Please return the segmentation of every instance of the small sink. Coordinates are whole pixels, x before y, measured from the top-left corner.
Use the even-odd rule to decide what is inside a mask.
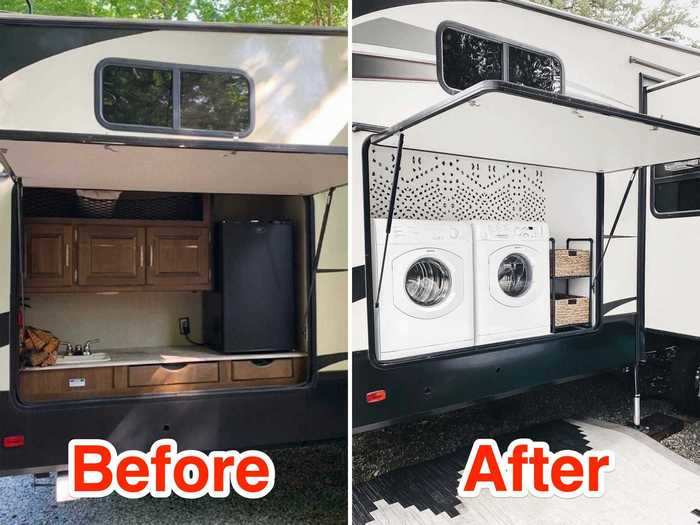
[[[110,361],[110,357],[107,353],[103,352],[96,352],[89,355],[78,355],[62,356],[58,356],[56,364],[58,365],[79,364],[84,363],[101,362]]]

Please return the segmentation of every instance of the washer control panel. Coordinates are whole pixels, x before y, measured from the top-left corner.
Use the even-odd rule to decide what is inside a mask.
[[[472,238],[470,224],[465,222],[446,221],[402,220],[395,219],[392,224],[390,244],[417,244],[422,245],[435,243],[436,244],[456,242],[470,242]],[[375,242],[383,244],[386,228],[386,219],[373,219]]]

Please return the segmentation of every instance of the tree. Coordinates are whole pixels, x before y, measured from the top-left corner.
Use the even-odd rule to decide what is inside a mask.
[[[194,20],[222,22],[330,26],[345,26],[347,22],[347,0],[100,0],[32,0],[34,13],[46,15],[108,17],[173,20]],[[0,11],[26,12],[27,6],[25,0],[0,0]]]
[[[692,9],[698,6],[698,0],[691,0],[686,3],[681,3],[677,0],[661,0],[657,5],[645,7],[643,0],[532,0],[537,3],[632,30],[658,37],[668,38],[697,47],[698,43],[687,31],[698,27],[698,20],[693,14]]]

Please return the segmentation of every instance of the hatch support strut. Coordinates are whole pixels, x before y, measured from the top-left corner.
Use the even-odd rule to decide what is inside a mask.
[[[375,302],[375,308],[379,307],[379,299],[381,291],[385,266],[389,238],[391,231],[396,200],[396,196],[399,178],[404,139],[404,135],[400,133],[398,141],[396,160],[394,170],[392,186],[388,210],[388,214],[385,233],[385,239],[378,286],[377,294]]]
[[[312,298],[315,291],[315,285],[318,272],[318,268],[322,251],[331,205],[332,205],[333,197],[336,187],[331,187],[328,191],[319,235],[319,239],[316,248],[312,265],[312,270],[311,281],[308,288],[306,310],[304,317],[304,325],[306,324],[306,320],[310,310]]]
[[[610,243],[616,230],[622,212],[639,168],[640,167],[635,167],[633,170],[624,193],[615,218],[601,257],[592,280],[592,288],[595,289],[598,280],[598,276],[602,267],[603,261],[607,252]]]

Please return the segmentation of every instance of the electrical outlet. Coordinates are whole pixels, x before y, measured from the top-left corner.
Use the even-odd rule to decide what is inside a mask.
[[[190,333],[190,321],[189,317],[184,317],[179,319],[179,329],[180,335],[189,335]]]

